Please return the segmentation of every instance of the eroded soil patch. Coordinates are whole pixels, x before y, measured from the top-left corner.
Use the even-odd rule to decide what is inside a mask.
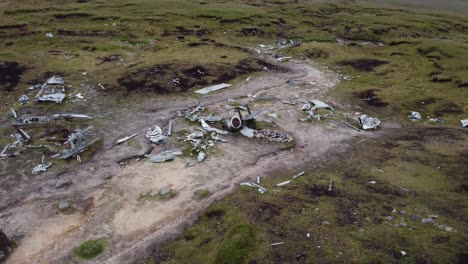
[[[389,63],[386,61],[381,60],[377,59],[361,58],[362,59],[345,60],[338,62],[339,65],[346,66],[350,66],[357,70],[362,71],[369,72],[373,71],[376,67],[387,64]]]
[[[16,62],[6,61],[8,62],[1,62],[0,65],[0,87],[5,91],[10,92],[17,86],[21,79],[21,76],[27,69],[28,68]]]
[[[239,76],[269,69],[279,69],[278,66],[256,59],[245,59],[236,64],[209,64],[203,65],[181,64],[161,64],[143,68],[126,74],[118,79],[118,82],[129,92],[139,91],[154,92],[161,94],[165,94],[183,92],[195,87],[221,83],[230,81]]]

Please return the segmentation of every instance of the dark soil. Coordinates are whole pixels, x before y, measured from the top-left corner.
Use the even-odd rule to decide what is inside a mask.
[[[0,254],[2,254],[7,255],[10,251],[10,240],[8,238],[0,228]],[[1,257],[0,259],[0,263],[2,261]]]
[[[264,31],[260,29],[254,28],[244,28],[240,31],[242,35],[247,36],[259,36],[264,35]]]
[[[388,64],[388,62],[383,60],[375,59],[361,58],[363,59],[345,60],[338,62],[339,65],[346,66],[350,66],[357,70],[362,71],[370,72],[374,70],[374,68],[375,68],[382,65]]]
[[[383,101],[377,96],[376,91],[375,89],[369,89],[371,90],[366,90],[361,92],[357,92],[353,94],[363,101],[368,105],[378,107],[383,107],[388,105],[389,104]]]
[[[271,70],[278,70],[282,68],[263,61],[255,59],[245,59],[236,64],[211,64],[201,65],[179,64],[163,64],[142,68],[128,73],[118,79],[119,84],[123,86],[129,92],[141,91],[162,94],[185,92],[192,88],[196,87],[222,83],[231,81],[241,75],[244,75],[265,70],[266,67]]]
[[[87,13],[69,13],[67,14],[54,14],[53,16],[58,19],[76,18],[89,17],[93,16],[92,15]]]
[[[120,60],[121,56],[122,55],[117,54],[113,54],[108,56],[98,57],[97,59],[101,61],[98,64],[98,65],[114,61],[116,61]]]
[[[21,79],[21,75],[28,69],[25,66],[21,65],[16,62],[1,62],[0,65],[0,89],[1,87],[4,91],[11,92],[17,86]]]
[[[462,108],[454,103],[450,102],[442,105],[436,108],[433,112],[434,115],[436,116],[440,116],[450,114],[456,115],[463,114],[464,112]]]
[[[164,32],[160,35],[163,36],[177,36],[180,38],[184,36],[194,35],[200,37],[207,35],[211,34],[210,33],[208,30],[204,29],[196,29],[198,30],[192,29],[188,29],[182,26],[178,26],[174,29],[176,30],[164,30]],[[199,28],[199,25],[198,27],[195,28]]]
[[[98,30],[92,31],[77,31],[62,29],[57,29],[57,35],[62,36],[113,36],[117,35],[117,33],[113,31],[96,31]]]

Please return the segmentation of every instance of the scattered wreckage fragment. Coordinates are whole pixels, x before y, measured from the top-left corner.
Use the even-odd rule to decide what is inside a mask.
[[[196,93],[204,95],[208,94],[208,93],[216,91],[227,88],[233,85],[230,84],[223,83],[221,84],[215,85],[203,88],[194,92]]]
[[[421,119],[421,114],[419,112],[411,111],[409,116],[407,117],[410,119],[415,122],[420,121]]]
[[[311,100],[310,100],[302,106],[302,110],[306,112],[308,116],[307,119],[303,119],[302,121],[311,120],[315,120],[320,121],[322,117],[328,117],[328,116],[333,114],[334,108],[329,105],[319,100],[313,99]],[[316,114],[315,115],[315,111],[320,109],[324,109],[330,111],[329,113],[324,115]]]
[[[51,163],[45,163],[44,158],[44,156],[43,155],[41,163],[34,167],[32,173],[32,174],[36,174],[47,171],[47,169],[53,164]]]
[[[145,155],[150,159],[151,162],[156,163],[160,163],[174,160],[176,156],[178,156],[182,155],[182,151],[177,149],[174,150],[164,151],[160,153],[156,154]]]
[[[226,135],[230,133],[229,132],[219,129],[212,127],[205,122],[205,120],[201,119],[200,118],[200,122],[201,124],[203,129],[210,132],[214,132],[222,135]]]
[[[462,119],[464,120],[460,120],[462,126],[464,127],[468,127],[468,119]]]
[[[292,177],[292,179],[295,179],[305,174],[305,173],[306,172],[302,171]]]
[[[12,126],[17,130],[18,134],[23,138],[25,142],[27,142],[31,141],[31,137],[27,132],[22,129],[17,127],[18,126]]]
[[[92,119],[92,117],[87,115],[81,114],[55,114],[51,116],[24,116],[20,118],[16,117],[12,124],[12,125],[16,126],[37,125],[45,124],[59,120],[68,119],[83,119],[87,120]]]
[[[28,95],[24,94],[17,100],[22,104],[26,104],[25,103],[29,102],[30,99]]]
[[[359,117],[359,123],[364,130],[377,129],[381,122],[380,120],[376,118],[370,117],[368,115],[362,114]]]
[[[84,129],[77,129],[69,135],[67,141],[63,144],[69,144],[71,148],[62,151],[53,157],[57,157],[60,159],[66,159],[77,156],[99,140],[98,138],[93,138],[95,139],[88,140],[87,136],[91,134],[90,132],[93,127],[94,126],[90,126]]]
[[[149,130],[146,135],[146,139],[147,138],[153,143],[159,144],[159,143],[167,138],[167,136],[163,134],[162,130],[159,126],[155,126],[153,130],[149,129]]]
[[[118,139],[116,143],[117,145],[125,142],[137,136],[139,134],[137,133],[134,134],[120,139]]]
[[[290,180],[286,181],[285,181],[277,184],[278,187],[286,185],[290,183],[292,181]]]
[[[267,189],[255,183],[251,182],[245,182],[240,184],[242,186],[248,186],[254,188],[256,188],[258,192],[263,193],[267,192]]]
[[[279,143],[287,143],[292,141],[293,140],[291,136],[288,134],[284,132],[271,130],[267,129],[261,129],[263,130],[258,130],[256,134],[256,137],[261,138],[265,138],[271,141]]]
[[[49,102],[62,103],[66,96],[65,93],[65,88],[64,86],[60,88],[56,87],[56,85],[63,85],[64,81],[62,77],[58,77],[54,76],[50,78],[41,86],[41,88],[37,94],[36,93],[35,100],[38,102]]]

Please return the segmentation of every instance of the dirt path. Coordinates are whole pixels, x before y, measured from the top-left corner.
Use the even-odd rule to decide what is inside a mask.
[[[279,101],[251,102],[250,106],[255,109],[264,109],[281,117],[274,122],[294,137],[298,146],[292,150],[281,151],[276,144],[265,144],[260,140],[234,136],[226,136],[227,143],[219,144],[220,153],[193,167],[186,168],[185,164],[190,158],[181,158],[169,163],[157,164],[140,161],[121,168],[115,161],[144,152],[147,145],[144,135],[147,129],[155,124],[162,125],[179,111],[198,104],[197,99],[154,100],[150,99],[137,105],[124,105],[117,109],[106,109],[104,105],[97,104],[91,109],[110,121],[100,129],[100,134],[105,135],[103,147],[110,146],[118,137],[136,132],[140,135],[129,144],[101,150],[88,162],[82,165],[79,170],[65,173],[60,178],[73,180],[73,184],[67,189],[55,189],[55,177],[22,191],[24,197],[1,211],[0,219],[4,219],[4,230],[23,234],[20,245],[9,258],[8,263],[77,263],[70,251],[86,239],[101,238],[110,241],[105,253],[89,263],[128,263],[130,259],[140,254],[155,241],[163,240],[180,232],[184,226],[195,220],[199,212],[237,187],[240,182],[260,176],[265,177],[277,170],[299,171],[308,167],[311,162],[320,162],[323,154],[332,151],[340,152],[346,149],[346,141],[358,135],[373,135],[368,133],[361,133],[334,123],[311,123],[297,121],[302,117],[301,104],[289,105]],[[338,82],[336,74],[320,70],[317,65],[309,65],[299,61],[292,61],[284,65],[290,70],[283,73],[270,73],[219,92],[204,96],[200,100],[209,110],[226,116],[233,114],[223,107],[228,98],[250,100],[246,95],[275,96],[281,99],[296,97],[298,101],[315,98],[323,100],[339,107],[347,108],[328,96],[326,92]],[[166,201],[141,199],[141,194],[169,186],[178,193],[175,197]],[[56,206],[59,199],[67,199],[75,209],[71,214],[57,214]],[[193,200],[193,192],[199,189],[205,189],[213,193],[211,197],[202,201]],[[299,82],[314,82],[311,86],[296,88],[285,83],[290,79]],[[187,128],[187,123],[177,118],[174,129]],[[271,121],[272,117],[262,115],[258,120]],[[170,148],[170,145],[163,145],[161,149]]]

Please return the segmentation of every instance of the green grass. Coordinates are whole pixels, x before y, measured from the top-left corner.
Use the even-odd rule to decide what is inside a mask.
[[[252,251],[255,245],[255,240],[253,231],[251,226],[244,224],[243,225],[239,225],[230,230],[222,244],[221,249],[218,254],[216,258],[216,263],[225,264],[234,264],[245,263],[249,253]]]
[[[96,257],[102,253],[105,249],[108,243],[104,240],[89,240],[84,242],[78,247],[74,250],[74,254],[80,258],[85,259],[92,259]]]

